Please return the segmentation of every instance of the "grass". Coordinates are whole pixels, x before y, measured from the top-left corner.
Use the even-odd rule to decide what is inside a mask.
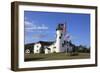
[[[38,61],[51,60],[60,60],[73,59],[83,59],[90,58],[90,53],[79,53],[77,54],[73,53],[75,54],[63,53],[58,53],[44,54],[36,54],[30,53],[32,54],[25,54],[25,61]]]

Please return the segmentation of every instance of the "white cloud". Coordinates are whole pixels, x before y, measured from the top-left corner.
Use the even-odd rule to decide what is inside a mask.
[[[32,21],[33,22],[25,20],[24,25],[25,23],[25,31],[29,31],[38,30],[47,30],[49,28],[44,24],[40,24],[42,25],[36,24],[36,23]]]
[[[28,21],[26,21],[24,22],[25,26],[33,26],[33,23]]]

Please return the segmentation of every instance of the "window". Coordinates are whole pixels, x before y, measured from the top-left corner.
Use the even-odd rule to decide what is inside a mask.
[[[38,46],[37,47],[38,49]]]
[[[62,47],[64,47],[64,43],[62,43]]]
[[[55,49],[57,47],[52,47]]]
[[[62,32],[61,35],[59,38],[60,40],[62,36]]]
[[[58,38],[61,39],[61,36]]]

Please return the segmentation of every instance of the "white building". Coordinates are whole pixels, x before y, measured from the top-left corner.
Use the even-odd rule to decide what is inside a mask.
[[[36,43],[35,45],[34,43],[34,53],[40,53],[40,50],[42,45],[40,43]]]
[[[34,46],[34,53],[41,53],[41,49],[43,52],[43,49],[45,54],[52,53],[57,52],[55,53],[64,52],[66,49],[64,41],[65,31],[64,32],[65,28],[65,24],[59,24],[56,29],[56,41],[54,42],[46,42],[40,41],[42,42],[37,42]]]
[[[40,41],[34,44],[34,53],[47,53],[45,54],[49,53],[52,53],[52,49],[53,45],[54,42],[41,41]]]
[[[64,33],[65,28],[63,27],[66,25],[62,24],[59,24],[57,28],[56,29],[56,36],[57,34],[55,46],[56,46],[56,52],[64,52],[65,48],[64,47],[64,35],[65,31]]]
[[[54,42],[53,44],[45,48],[45,54],[54,53],[56,52],[56,47]]]

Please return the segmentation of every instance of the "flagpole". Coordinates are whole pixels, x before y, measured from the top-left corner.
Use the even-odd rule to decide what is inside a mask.
[[[66,38],[67,33],[66,32],[67,28],[66,30],[66,25],[67,25],[65,20],[64,27],[64,37]],[[66,45],[65,49],[66,47],[66,55],[67,53],[67,49],[68,45]]]

